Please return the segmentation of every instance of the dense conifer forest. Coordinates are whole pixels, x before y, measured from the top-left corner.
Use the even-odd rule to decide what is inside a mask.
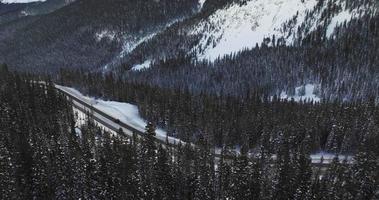
[[[312,8],[297,14],[280,26],[281,36],[274,35],[266,37],[262,42],[229,54],[222,54],[214,60],[205,59],[206,51],[217,46],[227,31],[220,35],[215,34],[226,21],[212,21],[211,16],[221,17],[231,7],[237,11],[260,0],[79,0],[73,1],[49,0],[44,3],[0,5],[0,199],[131,199],[162,200],[160,199],[234,200],[379,200],[379,3],[374,0],[317,0]],[[95,120],[93,113],[85,113],[75,108],[75,104],[56,88],[56,84],[74,88],[86,95],[99,99],[134,104],[147,125],[143,137],[135,133],[128,137],[121,128],[116,132]],[[168,136],[179,139],[184,143],[178,144],[156,142],[157,129],[166,131]],[[325,163],[322,157],[317,164],[312,158],[316,155],[327,155],[333,159]],[[18,15],[26,9],[37,9],[38,13],[25,16]],[[259,21],[259,16],[245,15],[251,19],[252,30]],[[309,6],[310,0],[296,0],[294,5]],[[273,0],[276,4],[286,6],[286,1]],[[120,125],[121,119],[113,119],[112,123]],[[263,15],[270,15],[272,10],[268,9]],[[308,97],[312,98],[295,99],[295,96]],[[265,1],[257,7],[264,9]],[[307,86],[313,87],[308,95]]]
[[[374,119],[363,122],[368,125],[359,130],[362,138],[355,146],[355,163],[350,163],[336,158],[328,168],[312,167],[309,156],[312,149],[312,134],[298,133],[297,138],[289,125],[279,133],[274,144],[267,133],[263,135],[257,148],[259,156],[249,157],[248,144],[243,144],[239,156],[215,159],[211,150],[212,146],[207,138],[199,136],[196,149],[188,145],[172,149],[155,143],[152,137],[155,132],[155,126],[150,122],[146,128],[146,137],[121,138],[98,127],[89,119],[80,125],[76,123],[77,116],[70,106],[70,102],[54,90],[50,83],[42,84],[32,81],[34,77],[10,72],[2,65],[0,76],[0,107],[1,111],[0,142],[0,179],[1,199],[303,199],[376,199],[375,193],[377,189],[378,169],[376,163],[377,153],[378,130]],[[298,105],[292,103],[281,103],[291,107],[314,107],[310,104]],[[280,103],[275,101],[271,104],[261,102],[263,107],[272,108]],[[272,160],[273,149],[277,150],[277,159]],[[336,110],[341,109],[339,105],[334,105]],[[222,152],[227,151],[226,146]]]

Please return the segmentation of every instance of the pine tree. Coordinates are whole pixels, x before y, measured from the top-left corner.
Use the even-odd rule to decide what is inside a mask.
[[[378,177],[378,173],[379,169],[377,163],[377,150],[378,146],[377,143],[379,136],[379,129],[374,123],[372,118],[370,118],[367,123],[368,124],[367,133],[363,137],[361,144],[359,146],[358,151],[354,158],[356,162],[354,163],[353,168],[353,178],[354,188],[356,192],[355,199],[360,200],[366,199],[370,199],[374,198],[375,193],[378,192]]]
[[[312,195],[310,189],[311,184],[312,172],[310,154],[309,147],[311,142],[310,139],[310,135],[307,135],[305,139],[302,143],[299,151],[296,156],[297,162],[297,168],[296,183],[295,183],[297,188],[294,197],[294,199],[299,200],[304,200],[311,199]]]
[[[42,132],[36,131],[34,136],[32,138],[32,143],[34,151],[33,155],[32,178],[33,185],[32,186],[32,198],[37,199],[49,199],[54,197],[54,189],[55,191],[54,185],[51,180],[52,175],[51,171],[52,169],[51,162],[49,158],[51,150],[47,149],[47,145],[43,141],[36,136]]]
[[[174,183],[172,175],[173,170],[172,169],[172,165],[170,157],[167,152],[161,144],[158,149],[157,156],[157,162],[154,168],[154,184],[156,188],[155,196],[154,199],[175,199],[174,188]]]
[[[244,145],[241,149],[241,155],[235,158],[235,159],[232,166],[232,172],[231,176],[232,182],[231,187],[232,193],[230,197],[228,198],[238,200],[240,199],[243,200],[253,199],[253,192],[251,186],[251,167],[249,162],[248,155],[247,156],[248,151],[247,147]]]
[[[156,135],[154,126],[151,122],[147,124],[145,133],[146,135],[147,136],[143,137],[140,149],[140,157],[139,159],[141,179],[141,191],[144,199],[150,199],[154,198],[156,191],[155,192],[154,181],[154,167],[156,164],[156,149],[155,140],[154,136]]]
[[[293,162],[291,156],[290,141],[290,137],[287,129],[286,131],[280,133],[280,143],[279,150],[277,154],[277,159],[276,166],[277,170],[275,180],[276,181],[274,191],[274,198],[280,200],[292,199],[295,191],[294,184],[294,167]]]
[[[120,144],[120,154],[121,158],[119,170],[121,180],[121,189],[122,191],[120,195],[122,199],[140,199],[140,194],[141,181],[140,172],[138,166],[138,161],[139,163],[137,152],[137,147],[136,143],[138,142],[136,136],[128,143]]]
[[[8,199],[12,200],[13,199],[17,199],[16,187],[16,183],[14,177],[14,166],[12,162],[12,158],[11,153],[5,145],[3,141],[0,138],[0,170],[1,168],[0,175],[0,199]]]
[[[194,198],[192,199],[203,200],[201,199],[208,200],[213,199],[215,198],[214,189],[214,173],[215,175],[214,166],[214,158],[211,154],[211,151],[209,145],[205,139],[201,136],[199,141],[200,149],[198,149],[198,155],[195,161],[195,177],[196,175],[195,184],[196,184],[195,189]]]
[[[222,150],[220,159],[218,165],[218,183],[217,196],[215,196],[219,199],[226,199],[226,198],[231,196],[232,194],[232,190],[230,189],[231,181],[231,168],[229,164],[227,163],[226,163],[224,155],[225,155],[224,151],[225,153],[224,147]]]

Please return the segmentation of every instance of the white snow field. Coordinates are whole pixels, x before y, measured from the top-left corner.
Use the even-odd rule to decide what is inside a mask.
[[[198,47],[199,48],[205,49],[202,58],[211,60],[215,60],[220,56],[236,52],[245,48],[251,48],[258,44],[260,45],[266,37],[272,38],[272,35],[282,36],[281,26],[299,12],[298,21],[298,26],[304,21],[306,10],[310,10],[316,5],[317,1],[315,0],[306,0],[302,2],[299,0],[252,0],[243,5],[236,3],[225,9],[218,10],[206,20],[202,21],[194,30],[191,34],[206,33],[206,34],[202,39]],[[217,27],[215,28],[209,31],[209,27]],[[215,43],[213,44],[209,44],[209,40]],[[292,38],[288,38],[287,41],[292,41]]]
[[[91,97],[85,96],[78,91],[72,88],[56,85],[56,88],[66,92],[101,111],[114,118],[119,120],[124,123],[136,129],[141,132],[145,132],[145,128],[148,123],[139,115],[138,107],[132,104],[112,101],[106,101],[98,99]],[[172,137],[167,137],[167,133],[162,129],[158,128],[156,131],[156,138],[162,141],[166,141],[166,137],[170,144],[186,143],[179,139]],[[93,113],[95,117],[96,117],[118,129],[119,125],[113,121],[108,119],[97,113]],[[74,110],[79,113],[81,119],[82,121],[84,116],[86,115],[77,109]],[[77,106],[83,107],[82,108],[87,110],[89,108],[86,108],[82,105],[80,103],[74,102]],[[132,133],[129,131],[123,131],[131,136]],[[97,123],[101,126],[103,124]],[[109,129],[103,126],[107,130]],[[114,131],[108,130],[112,132]]]

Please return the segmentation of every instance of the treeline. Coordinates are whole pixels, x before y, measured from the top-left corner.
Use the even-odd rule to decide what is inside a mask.
[[[311,152],[326,151],[335,153],[352,154],[357,150],[357,146],[362,142],[365,134],[364,130],[371,126],[377,127],[379,123],[379,108],[373,100],[361,102],[323,102],[319,103],[311,102],[296,102],[289,100],[282,100],[276,97],[265,96],[261,90],[252,90],[243,98],[238,98],[226,95],[215,96],[204,93],[192,94],[189,89],[184,91],[172,89],[167,89],[126,81],[109,74],[108,75],[62,70],[61,75],[61,84],[74,86],[87,94],[101,98],[133,103],[139,106],[140,113],[146,119],[167,130],[169,135],[181,138],[186,141],[196,141],[199,136],[203,137],[213,144],[220,147],[225,145],[229,147],[234,148],[246,143],[253,152],[259,146],[261,139],[266,136],[270,138],[271,143],[275,143],[280,134],[284,132],[288,133],[294,141],[293,145],[297,147],[308,134],[311,138]],[[276,148],[270,151],[275,152]]]
[[[146,128],[146,137],[140,139],[136,137],[129,139],[112,136],[98,127],[89,119],[83,124],[76,124],[77,115],[73,113],[69,102],[54,91],[51,84],[42,86],[25,76],[7,72],[6,68],[1,68],[0,72],[0,116],[1,120],[0,129],[0,199],[7,199],[214,199],[316,199],[339,199],[364,200],[377,198],[374,193],[378,190],[378,171],[376,163],[377,138],[379,133],[372,124],[365,132],[364,138],[359,145],[354,164],[350,165],[345,161],[334,160],[327,170],[312,168],[309,157],[311,138],[307,135],[295,149],[292,135],[284,131],[279,135],[277,143],[271,144],[269,135],[263,136],[259,151],[259,156],[249,157],[247,145],[242,145],[241,154],[237,157],[221,158],[217,161],[211,152],[212,146],[206,138],[198,137],[198,148],[193,149],[189,146],[180,146],[174,150],[154,143],[153,136],[156,128],[150,123]],[[273,161],[270,151],[273,147],[278,149],[277,159]]]

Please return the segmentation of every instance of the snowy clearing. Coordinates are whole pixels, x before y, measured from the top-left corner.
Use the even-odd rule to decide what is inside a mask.
[[[288,100],[295,99],[293,100],[297,102],[304,101],[308,101],[319,102],[321,101],[320,97],[319,97],[315,94],[320,85],[310,84],[306,84],[306,85],[298,87],[296,87],[295,91],[295,95],[292,96],[283,91],[280,95],[280,98],[283,100]]]

